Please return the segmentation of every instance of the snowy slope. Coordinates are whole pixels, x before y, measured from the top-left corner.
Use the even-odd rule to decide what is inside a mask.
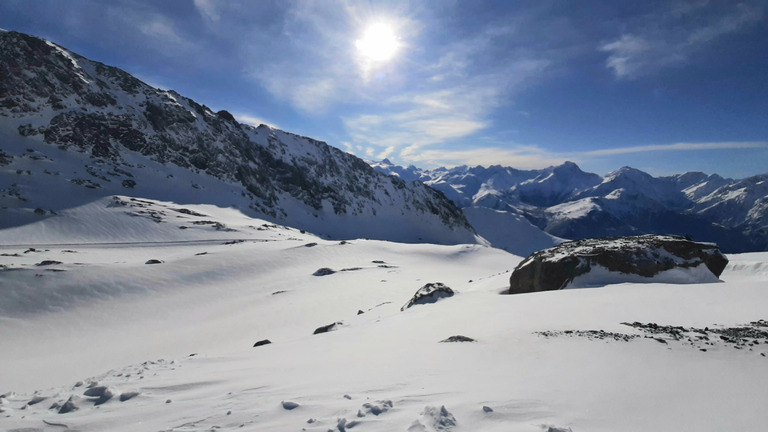
[[[548,234],[532,224],[522,215],[507,211],[495,210],[487,207],[475,206],[463,208],[463,211],[468,220],[481,236],[488,241],[495,247],[520,256],[527,256],[534,252],[551,247],[565,240]]]
[[[120,245],[82,244],[29,249],[24,245],[0,247],[4,296],[0,297],[0,430],[64,430],[60,425],[83,431],[208,431],[213,430],[410,431],[593,431],[762,430],[766,423],[768,339],[756,335],[740,346],[712,334],[765,318],[768,254],[731,255],[721,283],[688,285],[634,284],[513,296],[499,296],[520,257],[479,245],[439,246],[356,240],[345,243],[327,241],[289,228],[267,226],[246,242],[226,244],[222,241]],[[458,293],[440,302],[399,310],[419,287],[440,280]],[[685,327],[682,333],[648,333],[651,324]],[[341,321],[335,332],[313,335],[315,328]],[[439,343],[456,334],[472,338],[476,342]],[[77,411],[58,414],[60,408],[70,397]],[[337,271],[331,275],[313,276],[323,266]],[[204,213],[209,207],[187,206],[190,211]],[[711,332],[708,341],[690,328]],[[254,343],[264,338],[273,343],[253,348]],[[98,406],[99,395],[114,395]],[[149,259],[162,260],[162,264],[144,264]],[[36,265],[49,259],[61,264]],[[259,220],[244,225],[262,226]]]
[[[402,241],[452,244],[480,242],[459,210],[442,195],[424,185],[382,175],[357,158],[319,141],[264,126],[254,127],[240,124],[226,111],[215,112],[175,92],[159,90],[149,86],[121,70],[85,58],[45,40],[13,32],[0,33],[0,207],[2,228],[36,221],[34,210],[48,214],[118,194],[181,203],[205,203],[223,207],[235,207],[246,214],[336,238],[364,237]]]

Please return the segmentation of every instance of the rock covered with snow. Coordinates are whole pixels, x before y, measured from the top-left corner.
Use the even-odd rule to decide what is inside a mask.
[[[416,305],[434,303],[443,298],[451,297],[455,294],[452,289],[440,282],[429,283],[420,288],[408,302],[401,309],[401,311]]]
[[[513,294],[563,289],[579,281],[578,286],[598,285],[634,281],[661,281],[677,283],[715,282],[729,262],[715,244],[694,242],[678,236],[662,235],[642,235],[644,236],[586,239],[562,243],[555,247],[534,253],[520,263],[515,269],[510,278],[509,294]]]

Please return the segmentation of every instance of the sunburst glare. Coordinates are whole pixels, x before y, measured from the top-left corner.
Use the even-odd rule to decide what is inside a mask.
[[[396,35],[391,26],[383,23],[376,23],[367,28],[362,38],[356,41],[356,47],[361,56],[370,61],[375,62],[386,62],[392,59],[398,51],[400,44]]]

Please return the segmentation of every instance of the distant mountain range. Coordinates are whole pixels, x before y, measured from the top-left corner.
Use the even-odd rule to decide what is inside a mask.
[[[14,227],[57,215],[59,211],[101,199],[108,195],[126,195],[184,203],[205,203],[238,208],[246,214],[334,238],[369,238],[408,242],[471,243],[481,241],[456,205],[430,187],[378,173],[362,160],[318,141],[261,125],[257,127],[241,124],[227,111],[215,111],[177,93],[152,87],[121,70],[83,57],[46,40],[16,32],[0,31],[0,228]]]
[[[519,243],[520,231],[527,237],[535,237],[538,243],[527,249],[535,250],[542,245],[558,243],[558,238],[575,239],[594,237],[650,234],[668,234],[687,235],[698,241],[717,242],[726,253],[768,250],[768,174],[737,180],[693,172],[664,177],[655,177],[636,169],[624,167],[605,176],[584,172],[573,162],[538,170],[519,170],[503,166],[424,169],[397,166],[385,160],[370,163],[378,171],[408,180],[418,180],[442,192],[463,209],[469,220],[479,233],[494,245],[518,253],[526,251]],[[517,226],[516,230],[507,229],[509,224]],[[541,231],[537,237],[533,228]]]

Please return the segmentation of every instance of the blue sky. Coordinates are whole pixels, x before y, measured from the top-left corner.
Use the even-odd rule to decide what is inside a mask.
[[[267,123],[292,132],[316,138],[366,159],[388,158],[395,163],[423,167],[502,164],[520,168],[539,168],[572,160],[586,170],[603,174],[627,165],[658,175],[699,170],[738,178],[768,172],[768,1],[499,1],[254,1],[4,0],[0,2],[0,27],[45,37],[87,57],[122,68],[150,84],[177,91],[215,109],[227,109],[243,122]],[[373,24],[390,30],[395,52],[389,60],[374,60],[359,44]]]

